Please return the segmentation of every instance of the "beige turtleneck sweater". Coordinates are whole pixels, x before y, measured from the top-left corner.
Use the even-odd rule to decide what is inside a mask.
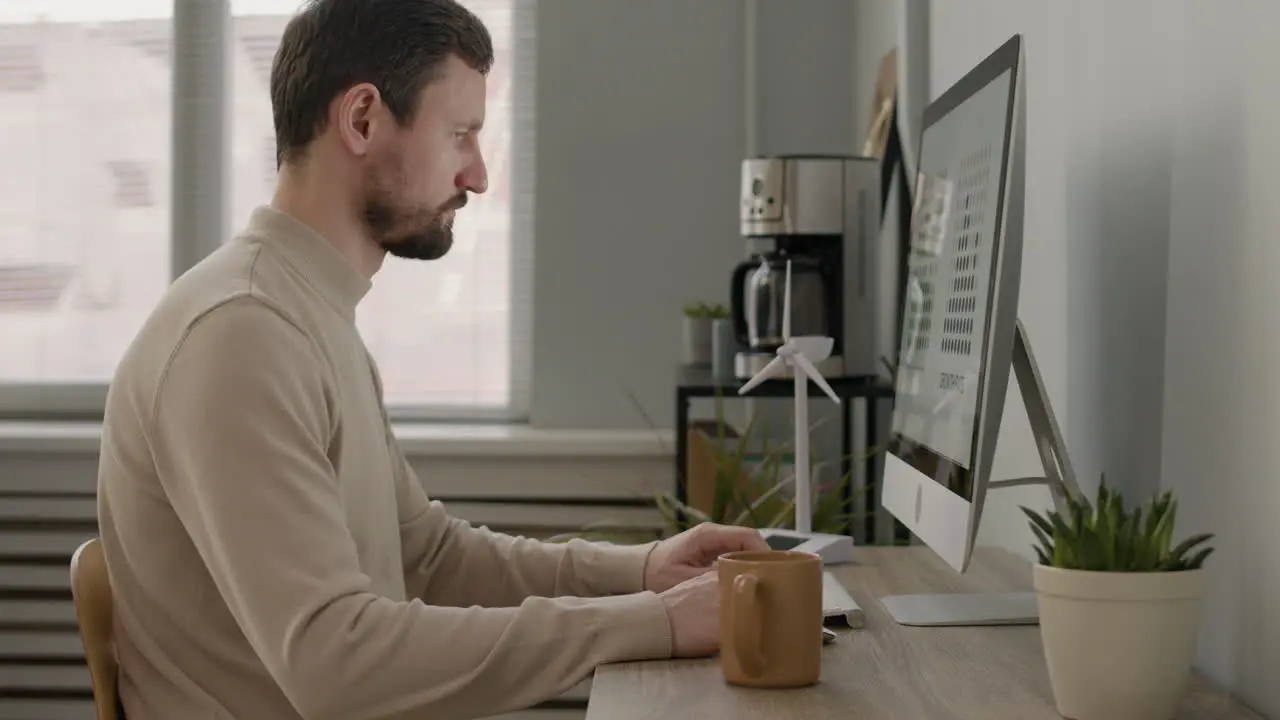
[[[645,561],[652,546],[616,547],[587,543],[549,544],[472,528],[429,499],[396,444],[387,421],[378,375],[354,324],[356,305],[370,287],[323,238],[281,211],[260,207],[244,232],[174,283],[122,359],[108,396],[99,477],[99,522],[115,598],[122,701],[130,720],[186,718],[287,719],[459,718],[483,716],[529,706],[571,688],[602,662],[669,657],[670,625],[659,598],[642,588]]]

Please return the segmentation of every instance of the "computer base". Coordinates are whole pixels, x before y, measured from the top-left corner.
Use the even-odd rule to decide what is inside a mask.
[[[1038,607],[1035,593],[1019,593],[985,594],[959,593],[885,596],[879,599],[882,605],[894,620],[902,625],[915,626],[981,626],[1004,625],[1038,625]]]
[[[813,553],[820,556],[824,566],[852,562],[853,558],[853,539],[849,536],[814,532],[804,533],[789,529],[767,528],[759,531],[771,548],[775,550],[790,550]]]

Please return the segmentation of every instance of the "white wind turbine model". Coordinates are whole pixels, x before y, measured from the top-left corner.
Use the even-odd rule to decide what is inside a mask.
[[[783,343],[776,352],[777,356],[739,389],[739,395],[743,395],[767,380],[778,377],[789,368],[794,380],[794,402],[795,508],[796,530],[766,529],[761,531],[772,547],[812,552],[820,555],[827,564],[852,561],[852,537],[812,532],[812,498],[809,455],[808,386],[810,379],[836,403],[840,404],[840,399],[814,365],[830,357],[835,339],[824,336],[791,336],[791,261],[787,260],[782,329]]]

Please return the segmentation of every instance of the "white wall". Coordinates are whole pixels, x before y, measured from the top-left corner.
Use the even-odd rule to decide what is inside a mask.
[[[1187,0],[1182,29],[1195,43],[1186,43],[1174,95],[1173,169],[1162,484],[1180,495],[1182,527],[1188,532],[1215,531],[1218,550],[1210,560],[1211,584],[1200,641],[1199,663],[1266,714],[1280,715],[1280,690],[1274,670],[1280,663],[1280,526],[1280,481],[1270,454],[1280,436],[1280,386],[1275,369],[1280,366],[1280,290],[1273,275],[1280,262],[1275,231],[1277,204],[1272,192],[1280,192],[1280,89],[1273,71],[1280,61],[1273,30],[1280,25],[1280,3],[1237,0],[1209,4]]]
[[[1179,533],[1218,532],[1197,664],[1263,713],[1280,713],[1280,688],[1268,680],[1280,656],[1280,573],[1274,515],[1280,508],[1280,489],[1265,452],[1278,435],[1280,387],[1272,369],[1280,364],[1280,325],[1274,321],[1280,295],[1270,273],[1280,259],[1266,223],[1276,204],[1268,193],[1280,190],[1280,106],[1276,82],[1264,72],[1280,63],[1280,48],[1267,31],[1280,21],[1280,4],[1248,1],[1148,0],[1027,3],[1016,0],[971,0],[931,4],[931,91],[936,96],[1013,32],[1025,34],[1028,62],[1028,206],[1021,308],[1085,492],[1095,490],[1099,473],[1134,496],[1169,487],[1181,497]],[[1015,502],[1048,503],[1043,489],[1019,494],[1008,490],[984,520],[983,537],[1026,553],[1029,536]],[[1010,399],[1010,418],[998,446],[997,473],[1011,475],[1038,471],[1019,400]]]
[[[531,422],[541,427],[645,427],[645,420],[629,403],[624,387],[638,397],[661,426],[672,427],[675,369],[680,359],[680,306],[691,297],[727,301],[729,272],[743,252],[737,231],[739,165],[744,149],[744,8],[741,0],[710,0],[694,3],[677,0],[593,0],[589,2],[538,2],[537,138]]]

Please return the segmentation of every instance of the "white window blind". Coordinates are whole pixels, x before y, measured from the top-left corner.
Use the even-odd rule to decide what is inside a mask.
[[[20,416],[100,414],[107,384],[125,347],[172,278],[242,227],[254,206],[270,201],[276,175],[269,81],[272,58],[297,0],[0,0],[0,165],[0,413]],[[463,0],[490,28],[497,58],[488,80],[487,119],[481,142],[489,169],[490,191],[473,199],[455,221],[455,243],[449,255],[432,263],[388,259],[358,313],[358,324],[382,372],[392,413],[400,418],[519,419],[526,414],[530,357],[534,61],[533,0]]]

